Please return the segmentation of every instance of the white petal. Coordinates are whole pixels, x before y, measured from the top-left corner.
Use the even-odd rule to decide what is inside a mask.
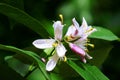
[[[78,35],[79,31],[79,27],[80,28],[78,23],[74,17],[72,20],[73,24],[74,25],[70,26],[68,30],[66,35],[70,35],[69,36],[71,35],[73,37],[80,37]]]
[[[88,26],[86,21],[83,17],[83,21],[81,26],[79,30],[80,33],[78,34],[82,37],[80,38],[86,39],[87,39],[87,38],[92,32],[96,31],[96,29],[91,27],[92,26]]]
[[[55,23],[54,21],[53,28],[54,26],[54,31],[55,39],[60,40],[62,39],[62,32],[63,26],[61,22],[62,21],[56,21]]]
[[[86,52],[86,56],[88,59],[92,59],[94,57],[92,57],[87,53]]]
[[[81,27],[85,28],[88,27],[87,23],[84,17],[83,18],[83,19]]]
[[[60,57],[64,57],[66,52],[67,51],[63,45],[64,44],[59,44],[56,48],[57,55]]]
[[[76,28],[72,25],[68,28],[68,32],[67,30],[66,36],[70,36],[74,34],[76,30]]]
[[[52,71],[55,67],[57,63],[57,62],[59,59],[58,55],[55,53],[47,63],[46,66],[46,70],[48,71]]]
[[[96,29],[91,27],[92,26],[88,26],[82,36],[83,39],[86,39],[89,35],[95,31],[96,31]]]
[[[74,42],[74,44],[75,44],[84,50],[86,49],[85,43],[86,45],[87,42],[88,41],[82,38],[80,38],[80,39]]]
[[[97,30],[94,28],[91,27],[93,26],[88,26],[87,33],[89,35],[95,31]]]
[[[85,64],[87,62],[85,58],[86,57],[81,57],[81,59]]]
[[[53,43],[56,41],[53,39],[37,39],[39,40],[35,40],[33,43],[33,45],[37,48],[43,49],[48,48],[49,48],[53,47]]]
[[[79,25],[75,18],[72,19],[73,25],[77,28],[75,29],[79,29]]]

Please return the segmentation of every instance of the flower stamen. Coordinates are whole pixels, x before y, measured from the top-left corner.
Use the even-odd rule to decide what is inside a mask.
[[[59,16],[61,20],[62,24],[63,22],[63,15],[61,13]]]
[[[67,61],[67,57],[66,56],[62,57],[65,59],[62,61],[66,62]]]
[[[89,46],[93,48],[94,48],[94,44],[86,44]]]
[[[91,28],[84,33],[87,33],[93,30],[95,28]]]

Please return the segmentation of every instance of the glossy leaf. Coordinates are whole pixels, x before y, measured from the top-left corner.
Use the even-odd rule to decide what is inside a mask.
[[[44,52],[48,55],[49,55],[53,52],[54,48],[46,48],[48,49],[44,49]]]
[[[94,76],[95,79],[93,80],[110,80],[99,70],[96,66],[92,66],[88,64],[83,64],[82,62],[82,65],[88,73],[92,76]]]
[[[22,54],[27,55],[32,58],[37,62],[40,69],[44,75],[48,80],[50,80],[50,79],[45,69],[45,64],[41,61],[39,56],[35,53],[31,51],[28,51],[17,48],[12,46],[8,46],[0,44],[0,49],[14,52]]]
[[[9,18],[13,18],[11,19],[15,20],[20,23],[23,24],[29,28],[36,32],[40,35],[45,38],[46,37],[48,37],[48,32],[45,30],[44,25],[43,25],[37,20],[29,15],[23,11],[19,9],[9,5],[8,4],[0,3],[0,13],[1,13],[9,17]]]
[[[71,66],[80,76],[81,74],[81,78],[82,77],[86,80],[109,80],[97,67],[86,64],[82,63],[81,62],[81,66],[78,66],[77,64],[70,60],[67,61],[69,62],[67,62],[69,66]]]
[[[59,74],[53,73],[51,71],[50,75],[52,80],[63,80],[63,79]]]
[[[30,65],[28,64],[23,63],[17,59],[12,56],[7,56],[6,55],[5,60],[8,64],[9,66],[10,67],[22,76],[24,77],[25,76],[28,74]]]
[[[46,80],[46,79],[42,73],[41,70],[39,70],[38,68],[36,69],[29,75],[28,74],[27,80]]]
[[[118,40],[119,38],[109,30],[101,27],[96,27],[96,26],[94,27],[98,30],[94,32],[88,37],[92,38],[96,38],[99,39],[108,40],[109,41]]]

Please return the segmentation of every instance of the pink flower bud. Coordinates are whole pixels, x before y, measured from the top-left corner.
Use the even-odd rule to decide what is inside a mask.
[[[46,59],[45,58],[41,58],[42,61],[45,62],[46,62]]]
[[[82,57],[85,57],[86,54],[85,51],[78,46],[72,43],[69,43],[69,45],[71,49],[72,50],[76,53]]]

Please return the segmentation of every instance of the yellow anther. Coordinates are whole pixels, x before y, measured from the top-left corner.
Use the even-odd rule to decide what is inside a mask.
[[[87,44],[90,46],[93,48],[94,48],[94,44]]]
[[[62,24],[63,22],[63,15],[61,13],[59,16],[61,20]]]
[[[58,46],[58,43],[53,43],[52,46],[54,47]]]
[[[86,33],[92,31],[93,29],[94,28],[90,28],[90,29],[86,31]]]
[[[64,57],[64,62],[66,62],[67,61],[67,57],[65,55]]]
[[[88,33],[94,29],[92,28],[91,28],[87,30],[86,29],[85,33]]]

